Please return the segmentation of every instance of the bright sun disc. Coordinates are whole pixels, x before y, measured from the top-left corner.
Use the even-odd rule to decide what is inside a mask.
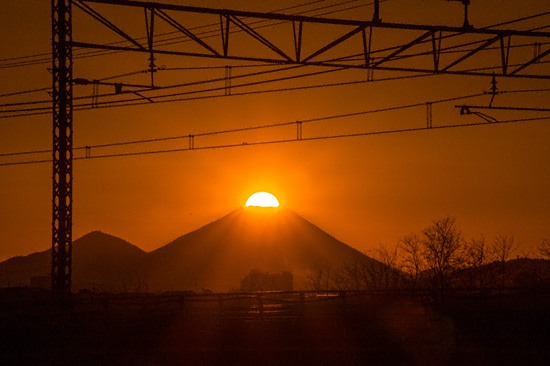
[[[279,203],[277,199],[273,194],[266,192],[256,192],[250,196],[246,202],[246,207],[279,207]]]

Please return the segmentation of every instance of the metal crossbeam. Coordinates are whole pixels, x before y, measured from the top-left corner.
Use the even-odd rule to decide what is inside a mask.
[[[550,32],[522,31],[507,29],[477,29],[468,24],[461,27],[391,23],[382,22],[376,15],[369,21],[315,17],[274,13],[263,13],[235,10],[206,8],[130,0],[74,0],[75,4],[79,3],[90,9],[85,12],[99,20],[128,41],[128,45],[115,46],[98,42],[72,42],[73,47],[139,52],[153,52],[157,54],[227,59],[285,64],[295,64],[345,68],[373,69],[413,73],[450,74],[481,76],[492,76],[550,79],[550,71],[531,67],[549,56],[550,49],[543,50],[535,57],[525,57],[515,65],[508,65],[510,51],[521,52],[510,46],[511,38],[529,44],[550,44]],[[200,46],[200,51],[191,51],[183,46],[168,50],[157,44],[152,51],[140,44],[123,32],[121,26],[116,26],[91,8],[90,4],[107,4],[121,8],[127,7],[142,8],[153,11],[169,24]],[[196,14],[211,15],[220,20],[220,32],[208,43],[191,32],[169,14],[189,14],[189,19]],[[316,32],[331,35],[334,31],[332,26],[349,27],[343,34],[334,35],[333,39],[303,56],[303,50],[307,40],[302,29],[315,26]],[[258,50],[229,50],[229,41],[237,32],[246,36],[274,52],[260,55],[254,54]],[[385,31],[402,31],[404,43],[382,49],[373,49],[373,30],[377,30],[377,37],[383,37]],[[277,25],[287,23],[292,26],[286,40],[283,31],[269,37],[250,26],[255,21],[274,21]],[[338,52],[337,47],[344,43],[349,44],[356,52],[336,58],[322,57],[330,51]],[[490,45],[501,40],[501,56],[491,60],[484,56],[491,50]],[[284,51],[280,44],[294,45],[294,54]],[[468,59],[480,64],[474,70],[465,66]],[[454,48],[446,54],[444,66],[441,56],[445,51],[444,46]],[[480,39],[474,44],[468,36],[476,36]],[[422,46],[431,43],[433,47],[428,52]],[[374,53],[378,62],[372,62]],[[367,29],[370,37],[365,37]],[[503,39],[508,40],[505,47]]]

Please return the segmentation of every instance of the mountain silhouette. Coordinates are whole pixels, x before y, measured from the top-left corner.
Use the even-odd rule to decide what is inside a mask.
[[[291,210],[279,208],[249,208],[240,208],[217,220],[181,237],[162,247],[148,254],[145,269],[148,287],[154,291],[209,288],[216,291],[228,291],[239,287],[241,279],[254,269],[274,273],[285,271],[293,272],[295,288],[304,288],[307,275],[318,268],[337,270],[358,259],[374,260],[336,239]]]
[[[78,239],[73,242],[73,256],[72,260],[73,266],[72,281],[74,289],[84,288],[109,291],[135,290],[143,281],[138,270],[142,265],[146,252],[122,239],[98,231],[94,231]],[[31,278],[41,285],[49,284],[51,265],[51,251],[48,250],[28,255],[15,257],[0,263],[0,286],[29,286]]]
[[[72,285],[74,292],[83,289],[118,292],[153,291],[198,291],[210,289],[216,292],[238,290],[242,280],[252,273],[264,273],[276,275],[286,272],[292,273],[294,289],[308,289],[314,273],[335,276],[360,263],[380,274],[388,273],[385,265],[363,254],[333,237],[291,210],[279,208],[239,208],[221,218],[176,239],[168,244],[148,253],[122,239],[97,231],[85,235],[73,242],[73,264]],[[547,288],[550,283],[550,260],[520,258],[504,262],[493,262],[480,267],[460,270],[453,274],[453,282],[460,287],[495,287]],[[26,286],[37,287],[48,287],[50,282],[51,252],[47,250],[24,256],[12,258],[0,263],[0,287]]]
[[[216,291],[229,291],[239,289],[242,279],[254,270],[275,274],[285,272],[292,272],[295,289],[304,289],[308,278],[314,270],[322,270],[336,272],[353,262],[365,260],[382,265],[333,237],[291,210],[278,208],[240,208],[149,253],[119,238],[97,231],[92,232],[73,242],[73,290],[88,289],[99,291],[200,291],[207,288]],[[20,257],[14,257],[0,264],[0,286],[48,286],[51,267],[51,254],[49,250]]]
[[[550,289],[550,260],[545,259],[527,258],[518,258],[509,260],[505,262],[495,261],[476,268],[468,268],[460,270],[453,274],[453,280],[459,287],[468,288],[480,288],[478,287],[504,288],[541,289],[541,288]]]

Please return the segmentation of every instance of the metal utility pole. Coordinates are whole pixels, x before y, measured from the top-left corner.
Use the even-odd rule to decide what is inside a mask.
[[[52,0],[52,84],[53,140],[53,185],[52,208],[52,257],[51,280],[52,292],[58,301],[65,302],[69,297],[71,292],[72,222],[72,43],[72,15],[71,8],[72,0]]]

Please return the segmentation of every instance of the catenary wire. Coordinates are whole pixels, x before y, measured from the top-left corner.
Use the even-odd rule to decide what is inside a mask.
[[[141,93],[184,87],[216,82],[225,81],[224,77],[219,78],[210,79],[186,83],[170,85],[162,87],[140,89],[123,91],[122,93],[115,93],[99,94],[94,97],[107,97],[119,95],[128,95],[136,92]],[[148,102],[138,103],[144,99],[140,98],[99,102],[94,104],[96,108],[106,105],[125,105],[123,106],[146,104]],[[255,76],[301,68],[305,67],[305,65],[292,65],[285,68],[280,68],[273,70],[262,71],[234,76],[233,75],[232,80],[246,77]],[[243,84],[234,85],[230,88],[236,88],[293,79],[317,75],[317,73],[308,73],[285,78],[274,79]],[[184,95],[196,93],[201,93],[224,90],[226,86],[221,87],[161,95],[150,96],[149,99],[158,99],[176,95]],[[0,110],[0,114],[5,113],[15,113],[20,112],[27,116],[29,112],[46,111],[51,109],[50,105],[44,107],[30,108],[10,109]],[[28,102],[8,103],[0,105],[0,107],[27,106],[39,104],[48,104],[52,102],[48,99],[43,100]],[[463,70],[472,72],[479,71],[489,71],[498,68],[498,66],[491,67]],[[92,99],[92,95],[73,97],[73,100]],[[81,107],[92,106],[92,102],[81,105],[76,105],[76,107]],[[0,116],[0,118],[17,117],[17,114]],[[340,65],[336,65],[338,72],[346,68]],[[509,67],[521,66],[523,64],[510,64]],[[537,64],[545,64],[550,63],[550,61],[542,61]],[[328,73],[333,71],[331,69],[325,72]],[[320,75],[326,71],[319,71]],[[415,75],[409,75],[411,78]]]
[[[479,126],[517,123],[550,120],[550,116],[543,116],[541,117],[536,117],[519,119],[503,120],[491,122],[461,123],[447,125],[386,130],[382,131],[374,131],[353,133],[339,134],[297,138],[259,141],[244,143],[237,143],[221,145],[212,145],[189,148],[167,149],[151,150],[145,151],[97,155],[86,157],[76,157],[72,160],[87,160],[151,155],[194,151],[223,149],[232,148],[279,144],[297,142],[328,140],[357,137],[397,134],[400,133],[450,129]],[[47,163],[51,163],[51,159],[39,159],[25,161],[4,163],[0,163],[0,167],[11,166]]]
[[[425,101],[420,103],[416,103],[370,110],[320,117],[299,120],[302,123],[310,123],[322,121],[349,117],[363,115],[393,111],[412,108],[426,105]],[[164,141],[188,138],[190,134],[183,135],[146,139],[92,145],[86,146],[74,147],[73,150],[79,150],[87,148],[99,148],[129,145]],[[275,128],[294,124],[297,122],[286,122],[271,124],[267,124],[255,126],[198,133],[193,134],[194,137],[208,136],[247,131],[257,130],[269,128]],[[486,95],[482,93],[477,93],[463,96],[441,99],[430,102],[432,105],[473,98]],[[44,153],[51,152],[51,150],[36,150],[34,151],[29,151],[10,153],[4,153],[0,154],[1,157]]]
[[[300,90],[316,88],[340,86],[394,80],[434,76],[433,74],[421,74],[417,75],[411,75],[389,78],[377,79],[368,81],[364,80],[313,85],[309,86],[302,86],[253,91],[236,93],[232,92],[230,96],[238,96]],[[130,100],[120,100],[108,102],[102,102],[95,106],[90,103],[76,106],[75,110],[79,111],[103,108],[134,106],[146,104],[150,104],[150,101],[145,101],[141,98],[137,98]],[[44,107],[39,110],[27,109],[20,109],[21,113],[4,115],[0,115],[0,119],[13,118],[49,114],[50,107]],[[208,99],[224,97],[229,97],[226,95],[216,95],[205,96],[178,98],[166,100],[156,100],[155,103],[160,103],[177,102]],[[225,87],[214,88],[180,93],[174,93],[170,96],[181,95],[187,95],[197,93],[201,93],[224,90]],[[267,82],[265,81],[249,83],[235,85],[231,88],[236,88],[262,84]],[[494,69],[495,67],[490,68],[478,69],[472,69],[468,71],[484,71]],[[169,95],[161,95],[149,98],[165,98]],[[336,70],[334,69],[317,72],[320,73],[327,73]],[[281,81],[285,78],[267,80],[273,82]],[[288,78],[295,78],[302,77],[305,75],[294,76]],[[309,76],[316,73],[310,73]],[[544,88],[539,91],[544,91]]]

